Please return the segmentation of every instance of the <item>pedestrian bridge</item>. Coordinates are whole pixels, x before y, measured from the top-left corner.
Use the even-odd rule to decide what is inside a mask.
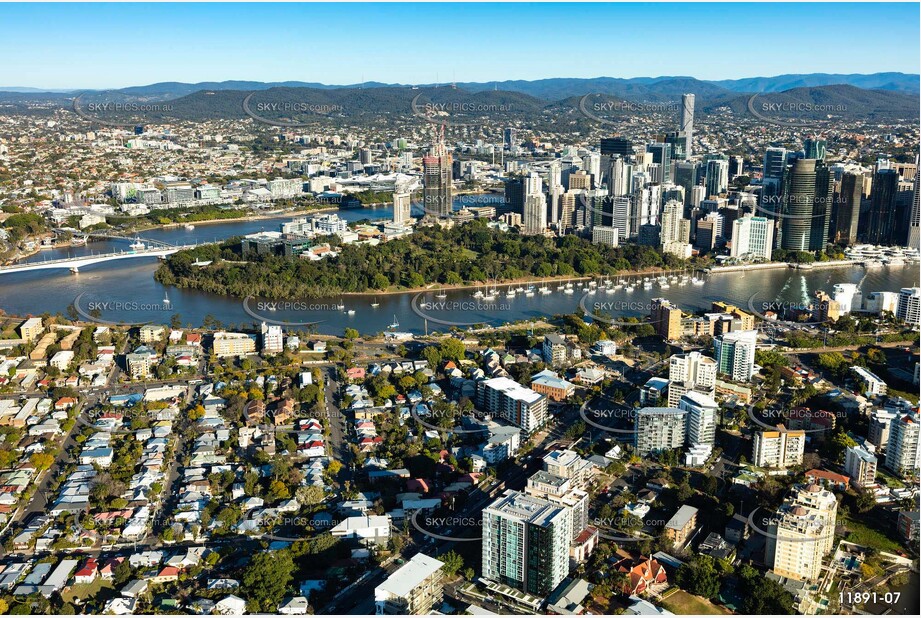
[[[109,261],[149,257],[162,258],[180,251],[197,247],[197,244],[179,246],[157,247],[102,254],[95,254],[54,260],[38,261],[14,264],[0,267],[0,275],[12,273],[51,269],[68,269],[72,272],[77,273],[81,267]]]

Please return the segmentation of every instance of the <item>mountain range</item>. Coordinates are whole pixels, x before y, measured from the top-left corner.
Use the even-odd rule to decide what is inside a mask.
[[[199,120],[209,118],[245,118],[241,103],[248,93],[255,92],[264,109],[291,101],[332,110],[325,115],[355,118],[377,116],[410,117],[414,98],[422,106],[443,103],[468,105],[467,109],[483,106],[503,106],[509,116],[533,117],[540,114],[555,116],[576,110],[585,95],[592,95],[592,102],[627,101],[634,103],[676,103],[684,93],[695,93],[697,113],[710,114],[727,109],[744,114],[751,95],[759,92],[759,102],[795,108],[804,104],[831,106],[836,109],[835,116],[853,119],[894,119],[917,118],[919,107],[919,76],[899,73],[880,73],[871,75],[840,75],[826,74],[788,75],[717,82],[698,80],[692,77],[620,78],[556,78],[530,81],[468,82],[449,85],[398,85],[375,82],[345,86],[294,81],[284,82],[231,81],[195,83],[166,82],[106,91],[85,91],[80,101],[168,102],[171,109],[165,112],[145,114],[146,120],[164,119]],[[76,92],[45,92],[22,89],[13,91],[0,88],[0,105],[33,114],[32,104],[44,102],[54,107],[69,106]],[[287,116],[267,112],[261,116],[281,119]]]
[[[664,92],[671,97],[674,93],[693,92],[703,96],[722,92],[755,93],[778,92],[795,88],[835,85],[851,85],[859,88],[921,93],[921,75],[893,72],[868,74],[786,74],[778,76],[709,81],[686,76],[675,76],[620,78],[605,77],[591,78],[553,78],[534,80],[516,80],[497,82],[458,82],[456,86],[468,91],[499,90],[520,92],[546,100],[557,100],[589,93],[601,93],[619,96],[655,94]],[[233,90],[250,91],[281,87],[298,87],[318,89],[363,89],[367,88],[425,86],[436,87],[440,84],[413,84],[366,82],[361,84],[331,85],[314,82],[291,81],[279,82],[239,81],[193,83],[165,82],[109,90],[138,97],[175,98],[203,90]],[[13,92],[25,94],[64,94],[82,91],[80,89],[45,89],[30,87],[0,87],[0,92]]]

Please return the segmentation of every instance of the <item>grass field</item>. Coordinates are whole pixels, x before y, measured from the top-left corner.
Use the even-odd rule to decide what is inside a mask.
[[[102,588],[108,588],[113,589],[113,583],[102,578],[98,578],[89,584],[74,584],[60,595],[65,602],[72,603],[76,600],[91,598],[98,594]]]
[[[668,596],[665,600],[661,601],[662,606],[673,613],[685,615],[689,614],[708,615],[729,615],[731,612],[719,606],[715,605],[708,600],[698,596],[692,595],[682,590],[678,591]]]
[[[859,521],[852,519],[848,519],[844,522],[850,534],[849,534],[846,540],[859,545],[874,547],[882,551],[891,552],[904,552],[903,547],[896,541],[890,538],[885,534],[871,528]]]

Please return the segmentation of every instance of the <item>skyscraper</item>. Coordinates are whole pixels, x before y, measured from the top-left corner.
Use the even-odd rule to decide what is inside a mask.
[[[602,138],[600,142],[600,149],[601,155],[619,155],[623,157],[633,156],[634,152],[632,142],[628,139],[621,137],[613,137],[609,138]]]
[[[653,163],[661,165],[661,183],[670,183],[672,178],[671,163],[671,144],[658,142],[646,145],[646,152],[653,155]]]
[[[715,159],[707,162],[706,171],[706,185],[708,197],[717,196],[725,192],[728,188],[729,168],[729,160]]]
[[[817,138],[807,138],[804,142],[805,159],[825,160],[827,144],[826,140]]]
[[[866,241],[871,244],[884,245],[891,245],[898,244],[897,239],[901,231],[899,229],[900,221],[897,205],[897,197],[899,181],[899,176],[897,170],[884,168],[877,171],[873,179],[870,210],[868,215]]]
[[[825,248],[828,237],[833,190],[828,167],[822,162],[812,159],[799,159],[788,169],[783,186],[784,193],[783,200],[784,208],[783,213],[781,247],[786,250],[805,251],[816,251]]]
[[[681,101],[681,117],[679,130],[685,134],[686,138],[686,142],[685,159],[692,157],[692,146],[694,118],[695,94],[683,94]]]
[[[429,155],[423,156],[423,208],[425,213],[441,217],[446,217],[450,215],[453,209],[452,196],[452,156],[447,151],[444,141],[444,131],[442,127],[435,139]]]
[[[916,174],[914,180],[914,185],[910,215],[907,247],[915,249],[921,249],[921,183],[921,174]]]
[[[514,491],[507,491],[482,511],[482,573],[484,578],[509,586],[530,594],[545,597],[559,585],[569,573],[569,551],[572,527],[572,514],[569,508],[555,504],[547,500]]]
[[[834,223],[833,242],[850,245],[857,242],[857,233],[864,179],[862,175],[849,172],[845,172],[842,176],[834,203]]]

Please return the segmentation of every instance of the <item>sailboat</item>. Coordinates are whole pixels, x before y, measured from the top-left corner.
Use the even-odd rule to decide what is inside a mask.
[[[343,311],[345,308],[345,306],[341,299],[340,299],[339,303],[336,305],[336,309],[340,311]]]
[[[400,325],[398,321],[397,317],[394,313],[393,322],[387,327],[390,329],[395,329],[399,327]]]
[[[439,289],[435,296],[438,299],[445,299],[447,296],[446,292],[443,289],[439,288]]]
[[[169,306],[171,302],[168,296],[168,291],[165,291],[164,293],[164,297],[163,301],[164,305]]]
[[[533,297],[535,294],[535,289],[533,285],[534,284],[529,284],[525,291],[525,296],[528,297]]]
[[[375,298],[375,300],[369,305],[373,308],[376,308],[380,306],[380,303],[379,303],[377,298]]]

